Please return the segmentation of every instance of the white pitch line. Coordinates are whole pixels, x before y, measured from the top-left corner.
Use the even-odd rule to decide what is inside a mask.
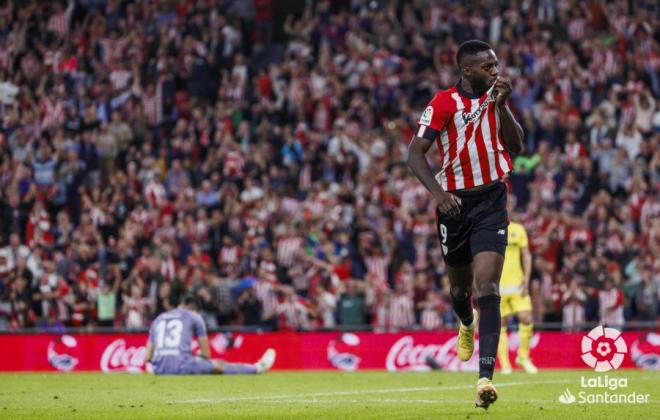
[[[264,404],[286,404],[290,403],[305,404],[338,404],[351,403],[355,404],[366,403],[387,403],[402,404],[400,403],[409,404],[440,404],[444,402],[439,400],[417,399],[413,400],[403,399],[383,399],[371,398],[369,399],[346,399],[336,400],[302,399],[273,400],[263,401]],[[465,401],[461,401],[461,403],[465,403]]]
[[[412,392],[435,391],[457,390],[470,389],[474,388],[474,385],[457,385],[459,386],[439,387],[396,388],[384,389],[362,390],[347,391],[325,392],[301,394],[288,394],[265,396],[243,397],[232,397],[216,399],[202,399],[182,400],[172,401],[172,403],[179,404],[214,403],[225,402],[248,401],[262,401],[282,399],[298,399],[302,398],[343,396],[373,394],[403,393]],[[547,380],[544,381],[506,382],[497,384],[498,387],[519,386],[543,384],[560,384],[571,383],[573,380]]]
[[[260,401],[264,404],[272,404],[276,405],[281,404],[321,404],[325,405],[350,404],[379,403],[404,404],[418,404],[441,405],[453,404],[460,405],[468,404],[474,401],[466,399],[460,400],[431,400],[417,399],[413,400],[403,399],[350,399],[328,400],[321,400],[317,399],[307,400],[295,399],[293,400],[278,400]],[[529,403],[543,404],[552,403],[558,403],[557,399],[525,399],[524,402]],[[660,401],[650,401],[645,404],[660,405]],[[592,405],[588,404],[578,403],[575,405]],[[519,401],[510,401],[513,402],[521,402]]]

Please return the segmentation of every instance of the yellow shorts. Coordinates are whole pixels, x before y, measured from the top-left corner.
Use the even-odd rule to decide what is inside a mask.
[[[532,311],[532,306],[531,299],[529,294],[524,297],[521,296],[520,293],[515,293],[511,294],[501,294],[501,316],[507,316],[511,315],[516,314],[522,311]]]

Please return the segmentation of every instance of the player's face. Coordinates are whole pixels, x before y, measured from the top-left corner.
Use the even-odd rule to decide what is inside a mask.
[[[493,50],[487,50],[474,55],[469,62],[465,75],[467,76],[474,90],[479,93],[483,93],[493,85],[497,79],[498,75],[498,60]]]

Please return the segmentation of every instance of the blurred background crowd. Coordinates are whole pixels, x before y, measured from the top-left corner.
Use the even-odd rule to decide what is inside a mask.
[[[403,164],[418,117],[435,92],[457,82],[454,58],[458,44],[473,37],[491,42],[499,58],[500,74],[514,81],[510,104],[525,130],[526,151],[515,159],[515,171],[509,179],[510,218],[526,226],[534,259],[531,286],[535,322],[574,330],[617,313],[621,323],[658,320],[660,285],[660,150],[658,7],[657,1],[487,1],[374,1],[173,0],[169,1],[73,0],[68,2],[4,1],[0,18],[0,330],[34,328],[55,331],[71,327],[144,329],[157,314],[174,306],[182,293],[195,292],[203,303],[203,315],[210,329],[249,325],[282,330],[367,326],[378,330],[451,328],[455,322],[429,194]]]

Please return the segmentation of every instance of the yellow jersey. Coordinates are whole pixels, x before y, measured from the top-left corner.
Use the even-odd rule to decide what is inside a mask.
[[[508,243],[506,248],[504,264],[500,284],[500,290],[501,294],[505,294],[516,293],[524,279],[524,272],[522,262],[522,249],[528,246],[528,239],[526,230],[522,224],[511,222],[508,226]]]

